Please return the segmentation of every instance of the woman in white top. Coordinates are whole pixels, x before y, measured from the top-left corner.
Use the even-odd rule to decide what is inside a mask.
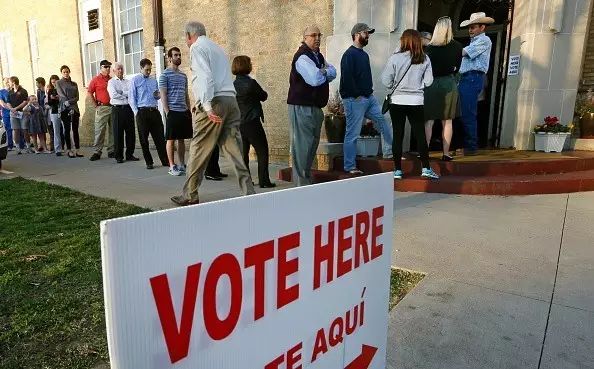
[[[389,91],[394,91],[391,96],[390,113],[394,132],[393,141],[393,151],[395,168],[394,173],[394,179],[402,179],[403,175],[401,164],[402,148],[406,118],[410,121],[413,134],[416,139],[422,165],[421,177],[436,179],[440,178],[430,167],[424,128],[425,121],[424,114],[424,88],[432,84],[433,80],[432,70],[430,61],[423,51],[421,36],[419,32],[409,28],[403,32],[400,41],[400,49],[389,58],[382,74],[382,82]]]

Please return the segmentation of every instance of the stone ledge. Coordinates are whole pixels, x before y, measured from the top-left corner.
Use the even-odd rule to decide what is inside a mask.
[[[588,139],[574,138],[576,139],[571,139],[571,143],[570,146],[572,150],[594,151],[594,139]]]

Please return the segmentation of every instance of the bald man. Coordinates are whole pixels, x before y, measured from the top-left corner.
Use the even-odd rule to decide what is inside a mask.
[[[336,69],[331,65],[327,63],[320,51],[320,46],[322,34],[317,26],[309,26],[304,30],[302,43],[293,58],[290,76],[290,83],[287,101],[291,130],[292,179],[295,186],[311,185],[311,169],[316,153],[319,142],[324,115],[321,109],[327,105],[329,94],[329,83],[336,78]]]

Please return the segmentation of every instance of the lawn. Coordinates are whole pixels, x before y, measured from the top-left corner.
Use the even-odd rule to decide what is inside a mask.
[[[18,178],[0,181],[0,369],[28,368],[59,369],[90,368],[108,362],[103,300],[99,230],[100,220],[146,212],[150,210],[115,201],[87,195],[58,186]],[[397,269],[392,269],[390,309],[421,279],[424,275]]]

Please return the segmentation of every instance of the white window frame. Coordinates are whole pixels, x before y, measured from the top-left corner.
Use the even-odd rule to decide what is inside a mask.
[[[33,86],[36,86],[36,82],[35,79],[40,76],[39,67],[39,62],[40,58],[39,49],[38,35],[37,28],[37,20],[27,20],[29,49],[30,53],[32,70]]]
[[[87,86],[89,81],[95,76],[91,72],[91,68],[90,63],[93,61],[89,60],[88,49],[89,45],[99,41],[103,42],[103,26],[102,17],[101,0],[79,0],[79,21],[81,29],[81,45],[83,60],[83,66],[84,86]],[[95,9],[97,9],[99,13],[98,15],[99,27],[93,30],[89,30],[88,17],[88,12]],[[101,53],[101,57],[97,58],[99,62],[103,58],[104,52],[103,45],[102,43]]]
[[[11,37],[10,33],[6,32],[0,32],[0,58],[2,78],[7,78],[12,76],[12,46]]]
[[[141,47],[139,60],[143,58],[145,54],[144,37],[144,27],[139,27],[122,32],[121,25],[121,13],[133,8],[121,9],[120,4],[120,0],[113,0],[114,18],[116,49],[117,60],[123,63],[126,76],[127,78],[139,73],[140,68],[139,65],[133,65],[132,72],[130,69],[125,60],[124,45],[123,38],[125,36],[140,32],[140,45]],[[137,5],[133,7],[138,11],[140,11],[142,23],[144,26],[144,18],[142,15],[142,0],[136,0]]]

